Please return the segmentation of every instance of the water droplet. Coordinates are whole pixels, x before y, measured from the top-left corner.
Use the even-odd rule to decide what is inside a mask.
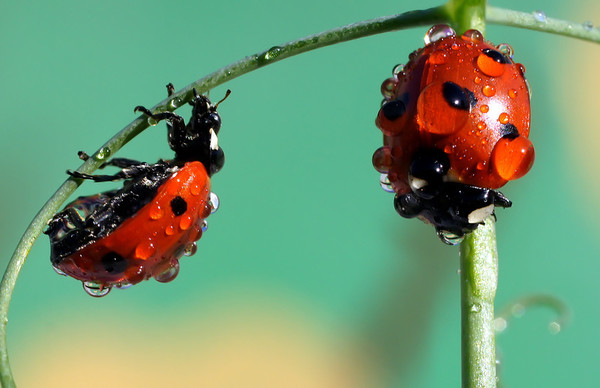
[[[109,147],[102,147],[95,156],[96,159],[99,160],[104,160],[107,158],[111,155],[111,151]]]
[[[561,330],[562,328],[559,322],[553,321],[549,323],[548,328],[551,334],[558,334]]]
[[[594,28],[593,23],[591,21],[587,21],[583,23],[583,26],[585,30],[590,31]]]
[[[142,260],[145,260],[152,256],[155,253],[156,249],[152,240],[147,240],[142,242],[141,242],[136,246],[135,251],[135,257]]]
[[[474,79],[475,84],[480,84],[482,82],[482,78],[478,76],[477,75]]]
[[[208,226],[207,221],[205,220],[203,220],[201,224],[201,228],[202,232],[205,232],[207,230]]]
[[[154,276],[154,279],[159,282],[164,283],[170,282],[176,278],[179,272],[179,263],[178,261],[174,261],[174,262],[171,267],[170,267],[166,270],[158,275]]]
[[[514,89],[510,89],[508,93],[509,97],[513,99],[516,98],[517,94],[517,91]]]
[[[476,169],[480,171],[483,171],[485,168],[485,162],[478,162],[476,166]]]
[[[374,167],[378,172],[383,173],[388,173],[391,163],[391,149],[387,146],[383,146],[375,151],[372,157],[372,163]]]
[[[122,290],[130,288],[133,284],[126,282],[122,283],[118,283],[115,287],[118,289]]]
[[[546,23],[547,21],[547,17],[544,11],[540,10],[535,10],[533,13],[533,15],[536,21],[542,23]]]
[[[462,39],[468,41],[475,43],[482,42],[483,40],[483,36],[480,31],[479,31],[475,29],[471,29],[467,31],[462,35]]]
[[[496,91],[494,87],[490,85],[487,85],[483,87],[483,94],[488,97],[491,97],[495,95]]]
[[[216,212],[218,210],[220,205],[220,201],[217,195],[213,192],[211,192],[210,195],[209,201],[211,208],[211,214]]]
[[[156,126],[158,123],[159,122],[155,119],[151,117],[147,117],[147,121],[150,126]]]
[[[465,236],[459,236],[451,232],[443,230],[438,230],[437,233],[439,239],[446,244],[454,246],[459,244],[463,241],[464,237]]]
[[[510,119],[509,115],[505,112],[503,112],[499,115],[498,120],[501,124],[506,124],[508,123]]]
[[[483,104],[482,106],[481,104],[480,110],[482,113],[486,113],[489,112],[489,106],[485,104]]]
[[[268,60],[272,60],[276,58],[281,54],[283,50],[282,48],[278,46],[275,46],[271,48],[265,53],[264,58]]]
[[[397,85],[398,79],[394,77],[386,79],[382,84],[381,87],[381,93],[387,101],[394,97],[395,89]]]
[[[392,72],[394,75],[398,75],[403,72],[404,68],[404,64],[399,64],[395,66],[394,67],[392,71]]]
[[[515,317],[521,317],[525,314],[526,310],[526,307],[523,305],[519,303],[515,303],[512,307],[511,310],[511,314]]]
[[[67,274],[58,268],[54,266],[52,266],[52,267],[56,273],[63,276],[67,276]]]
[[[380,184],[383,190],[387,192],[393,193],[394,191],[390,181],[389,182],[388,174],[384,173],[383,172],[380,176]]]
[[[197,245],[195,242],[189,243],[191,244],[186,245],[184,253],[185,256],[191,256],[195,254],[197,250]]]
[[[107,287],[97,283],[91,282],[83,282],[83,287],[86,293],[91,296],[96,297],[102,297],[106,295],[110,292],[111,288],[112,287]]]
[[[481,304],[475,303],[470,307],[470,311],[474,313],[478,313],[481,312],[482,308]]]
[[[174,235],[176,231],[174,226],[172,225],[168,225],[165,229],[165,234],[168,236]]]
[[[182,216],[181,220],[180,218],[179,226],[182,230],[186,230],[189,229],[193,222],[192,217],[189,215],[185,216]]]
[[[178,97],[175,98],[169,102],[169,106],[174,109],[175,109],[181,106],[183,101]]]
[[[508,324],[505,318],[496,318],[494,321],[494,325],[496,333],[502,333],[507,328]]]
[[[193,183],[190,187],[190,193],[195,196],[199,195],[202,191],[202,187],[201,185],[197,183]]]
[[[155,204],[149,211],[150,218],[153,220],[157,220],[161,218],[164,214],[164,211],[159,204]]]
[[[431,64],[437,65],[441,65],[446,63],[448,59],[448,54],[444,51],[435,51],[428,57],[428,62]],[[460,60],[459,58],[459,63],[462,63],[461,62],[462,57]]]
[[[456,36],[455,32],[449,25],[443,24],[435,25],[429,29],[424,38],[424,41],[426,45],[433,43],[445,38],[449,37]]]
[[[503,43],[496,46],[497,50],[506,56],[512,59],[514,54],[514,50],[513,49],[510,45],[506,43]]]

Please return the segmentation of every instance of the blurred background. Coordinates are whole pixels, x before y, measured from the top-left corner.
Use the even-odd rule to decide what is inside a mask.
[[[150,281],[96,300],[85,294],[79,282],[55,274],[49,262],[49,244],[45,235],[36,243],[18,281],[10,311],[8,342],[13,370],[19,387],[157,387],[161,386],[346,388],[371,387],[456,387],[460,385],[460,333],[458,249],[441,244],[430,226],[398,217],[392,206],[393,197],[379,188],[379,174],[371,167],[371,155],[381,144],[381,133],[373,124],[381,100],[380,85],[397,63],[406,63],[409,52],[421,46],[427,27],[369,37],[293,57],[244,76],[212,91],[211,98],[218,100],[229,87],[233,95],[218,108],[224,123],[219,138],[227,157],[225,168],[213,178],[213,189],[221,199],[221,209],[208,219],[209,227],[195,256],[182,259],[180,276],[168,285]],[[0,165],[4,166],[0,207],[0,265],[3,269],[27,224],[65,178],[64,170],[78,168],[77,150],[93,151],[134,118],[134,105],[151,106],[165,97],[164,85],[171,81],[178,89],[227,64],[280,43],[356,21],[439,5],[439,1],[316,1],[125,2],[109,0],[99,3],[75,1],[4,2],[0,16],[0,117]],[[497,211],[500,279],[496,305],[498,309],[523,296],[548,292],[564,301],[572,311],[570,324],[552,336],[547,324],[556,318],[552,311],[535,307],[511,322],[497,340],[503,387],[590,387],[598,384],[600,271],[599,202],[600,133],[597,129],[600,46],[552,35],[489,25],[486,37],[496,43],[511,43],[533,89],[531,138],[536,148],[536,162],[530,174],[501,190],[514,201],[513,209]],[[542,8],[548,16],[600,23],[600,5],[594,0],[527,2],[511,0],[491,4],[529,12]],[[123,148],[117,155],[148,161],[170,157],[164,124],[152,127]],[[115,185],[85,183],[75,195],[93,194]]]

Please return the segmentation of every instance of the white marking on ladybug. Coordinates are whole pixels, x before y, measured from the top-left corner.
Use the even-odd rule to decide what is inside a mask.
[[[218,150],[218,140],[217,136],[212,128],[209,130],[211,138],[210,139],[210,149],[213,150]]]
[[[490,203],[490,205],[477,209],[468,214],[468,222],[472,224],[477,224],[482,222],[489,216],[493,213],[494,209],[494,205]]]

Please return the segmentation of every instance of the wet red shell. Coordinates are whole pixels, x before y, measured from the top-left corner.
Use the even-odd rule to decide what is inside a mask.
[[[534,159],[534,148],[529,140],[530,120],[530,99],[528,86],[524,77],[524,67],[501,54],[496,47],[483,40],[477,31],[470,30],[461,37],[450,36],[431,43],[410,55],[409,61],[399,73],[383,82],[382,91],[387,103],[401,101],[406,109],[401,116],[389,118],[380,110],[375,123],[384,135],[384,147],[376,151],[373,157],[374,166],[378,171],[386,173],[395,191],[402,194],[409,192],[408,173],[412,157],[417,150],[425,148],[436,148],[444,151],[450,159],[449,180],[482,187],[495,189],[526,174],[532,166]],[[457,109],[451,106],[444,97],[442,90],[446,82],[454,83],[471,95],[471,103],[468,109]]]
[[[179,265],[178,261],[188,246],[202,236],[203,220],[211,214],[211,208],[209,200],[210,190],[210,180],[202,163],[198,162],[189,162],[160,186],[154,199],[143,207],[131,218],[126,220],[110,234],[60,261],[56,268],[66,274],[85,282],[92,282],[105,287],[130,285],[154,277],[159,281],[169,281],[176,276]],[[111,273],[107,272],[101,258],[110,253],[115,253],[126,259],[126,268],[124,272]],[[170,204],[177,195],[185,200],[187,207],[183,214],[177,215],[172,211]]]

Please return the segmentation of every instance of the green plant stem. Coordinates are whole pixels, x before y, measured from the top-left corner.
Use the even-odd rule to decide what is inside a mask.
[[[461,344],[462,388],[491,388],[497,386],[496,367],[494,312],[494,302],[498,278],[498,262],[494,221],[489,217],[485,223],[466,236],[461,244],[460,250],[461,318]],[[454,27],[459,34],[471,29],[476,29],[485,35],[486,0],[450,0],[447,6]]]
[[[450,0],[446,5],[449,17],[449,21],[457,32],[462,33],[470,29],[477,29],[483,34],[485,34],[486,2],[486,0]]]
[[[462,336],[462,388],[489,388],[496,387],[496,361],[495,346],[494,301],[498,279],[498,258],[496,246],[495,224],[492,219],[488,218],[483,225],[479,226],[475,231],[467,235],[460,246],[460,265]]]
[[[246,57],[207,76],[189,85],[153,107],[151,111],[171,111],[191,100],[194,88],[201,94],[212,88],[246,73],[295,55],[319,48],[367,36],[422,25],[429,25],[446,20],[446,12],[443,6],[429,9],[374,19],[323,32],[281,45],[251,56]],[[56,213],[63,202],[75,191],[81,180],[67,179],[34,218],[26,230],[10,260],[0,286],[0,380],[2,387],[7,388],[15,386],[9,362],[6,335],[9,305],[18,275],[33,244],[52,215]],[[146,117],[139,117],[119,132],[105,144],[77,170],[86,173],[91,173],[101,165],[109,155],[113,154],[125,144],[150,125]]]
[[[592,42],[600,43],[600,29],[596,28],[592,28],[590,24],[575,23],[567,21],[546,17],[545,21],[541,21],[537,20],[533,13],[527,13],[488,6],[486,16],[488,22],[497,24],[534,30],[552,33],[566,36]]]

